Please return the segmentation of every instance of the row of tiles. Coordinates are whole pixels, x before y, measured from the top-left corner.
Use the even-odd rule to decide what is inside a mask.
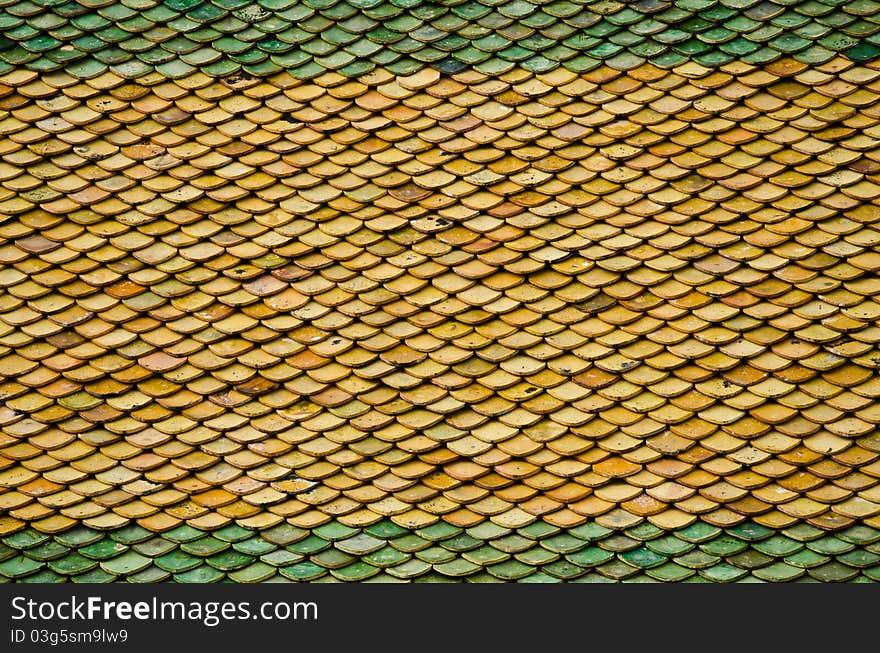
[[[134,525],[108,533],[80,528],[53,537],[29,530],[4,538],[0,544],[0,582],[33,583],[175,582],[179,583],[342,582],[526,582],[531,583],[592,582],[841,582],[860,583],[880,581],[880,531],[859,525],[833,535],[801,523],[779,532],[750,522],[725,530],[700,522],[676,531],[665,531],[646,523],[624,530],[611,530],[592,523],[568,531],[540,521],[516,530],[485,523],[466,530],[441,524],[412,532],[391,522],[379,522],[360,531],[334,522],[309,531],[283,524],[258,534],[234,525],[211,533],[183,526],[159,535]]]
[[[440,2],[256,0],[113,0],[37,3],[8,0],[0,8],[0,62],[42,72],[63,69],[83,79],[111,69],[132,77],[154,69],[174,78],[199,70],[218,77],[241,71],[261,76],[287,70],[304,79],[331,70],[355,77],[379,66],[404,75],[431,65],[450,73],[469,68],[496,75],[518,65],[538,73],[562,67],[582,73],[607,61],[619,69],[629,69],[648,61],[670,68],[690,60],[714,67],[741,58],[760,65],[786,55],[811,64],[822,64],[842,52],[857,61],[874,60],[880,52],[880,11],[871,0],[766,1],[756,0],[643,0],[632,3],[603,0],[579,0],[575,2],[502,1],[466,2],[447,0]]]
[[[606,66],[588,74],[511,72],[501,76],[374,73],[354,82],[333,74],[308,83],[284,75],[270,80],[148,77],[133,85],[111,74],[88,80],[18,71],[5,77],[2,225],[1,363],[5,372],[1,482],[5,532],[30,524],[52,533],[80,523],[111,529],[136,518],[158,531],[185,522],[212,529],[236,521],[260,529],[287,519],[307,529],[334,517],[359,526],[390,515],[413,527],[444,519],[466,527],[491,517],[511,527],[542,516],[565,528],[598,516],[619,527],[647,517],[664,528],[682,527],[702,515],[725,526],[753,517],[776,529],[805,518],[828,529],[873,522],[880,511],[876,429],[877,306],[876,151],[877,70],[838,59],[815,68],[789,60],[761,69],[742,63],[714,70],[691,65],[668,71],[647,65],[625,74]]]

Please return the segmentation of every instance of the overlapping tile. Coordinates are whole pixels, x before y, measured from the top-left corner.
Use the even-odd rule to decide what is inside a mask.
[[[857,526],[833,534],[805,525],[776,531],[750,522],[726,530],[700,522],[669,532],[647,523],[618,532],[593,524],[566,530],[540,520],[517,530],[487,522],[468,530],[441,522],[412,532],[388,520],[360,529],[332,522],[310,531],[283,524],[258,533],[233,525],[208,533],[184,525],[161,535],[133,525],[110,533],[80,528],[52,536],[29,530],[6,538],[0,550],[0,574],[22,582],[134,583],[177,582],[371,582],[394,583],[402,582],[641,583],[672,582],[876,582],[880,577],[880,532]]]
[[[873,60],[880,52],[880,10],[873,1],[818,0],[806,2],[778,0],[670,0],[548,2],[517,0],[456,1],[386,0],[255,0],[55,0],[36,3],[5,0],[0,8],[0,62],[43,72],[64,69],[78,77],[89,78],[111,69],[131,77],[153,69],[175,79],[200,69],[218,77],[242,70],[259,75],[290,71],[303,78],[331,71],[356,76],[380,67],[404,75],[431,65],[452,73],[469,67],[493,75],[521,67],[532,72],[547,72],[559,67],[583,73],[606,61],[629,70],[647,61],[670,68],[690,60],[711,67],[739,60],[760,65],[787,55],[810,64],[824,63],[841,53],[856,61]]]
[[[504,580],[872,580],[880,509],[878,276],[880,65],[867,56],[780,57],[768,62],[743,55],[732,61],[595,62],[585,69],[525,65],[397,68],[389,62],[360,75],[292,68],[253,75],[206,65],[201,72],[96,67],[89,73],[25,61],[0,76],[0,397],[1,576],[10,579],[261,580],[494,578]],[[817,15],[844,25],[869,24],[872,9],[853,4]],[[771,11],[769,1],[742,11]]]

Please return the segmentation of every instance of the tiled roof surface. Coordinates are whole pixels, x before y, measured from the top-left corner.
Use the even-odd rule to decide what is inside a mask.
[[[0,237],[0,581],[439,581],[880,581],[880,299],[880,62],[872,49],[878,4],[805,2],[471,3],[164,3],[7,3],[0,21]]]
[[[408,74],[433,63],[449,73],[472,66],[484,73],[497,74],[519,66],[531,72],[546,72],[560,66],[580,73],[591,69],[607,59],[627,69],[648,61],[668,68],[692,59],[704,65],[718,65],[740,60],[761,65],[785,55],[810,64],[825,63],[839,53],[863,62],[880,55],[880,4],[871,0],[720,0],[640,0],[636,2],[597,0],[481,0],[256,0],[43,0],[39,2],[2,0],[0,10],[0,62],[44,72],[64,68],[76,76],[90,77],[111,66],[131,76],[154,68],[174,78],[199,69],[220,77],[243,68],[257,75],[289,71],[301,77],[332,70],[355,76],[379,66],[397,74]]]

